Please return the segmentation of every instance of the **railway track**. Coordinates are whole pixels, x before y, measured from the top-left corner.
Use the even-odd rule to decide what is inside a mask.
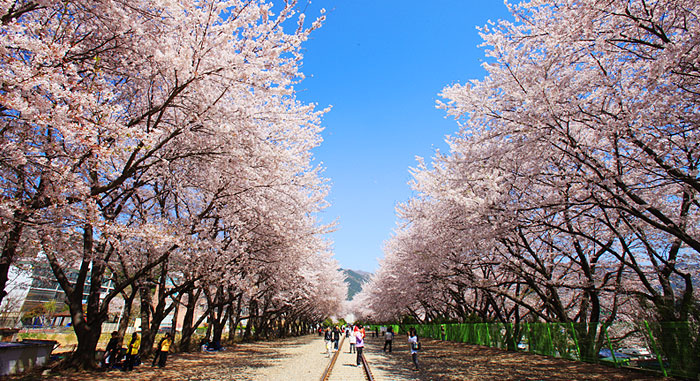
[[[336,376],[333,372],[336,366],[337,361],[339,356],[342,352],[342,346],[344,342],[344,337],[342,337],[339,348],[333,355],[321,378],[321,381],[329,381],[332,375]],[[366,380],[370,381],[374,381],[369,365],[363,352],[362,358],[362,365],[361,369]],[[342,371],[346,373],[349,371],[353,371],[357,372],[357,369],[343,369]],[[343,379],[349,379],[348,376],[350,376],[345,374],[340,377]],[[354,367],[348,367],[351,368],[356,368]]]

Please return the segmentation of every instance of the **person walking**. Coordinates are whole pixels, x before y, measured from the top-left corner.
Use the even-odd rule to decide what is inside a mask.
[[[139,351],[141,340],[138,333],[134,332],[131,339],[130,343],[127,349],[126,356],[126,366],[124,370],[129,371],[133,370]]]
[[[409,332],[408,338],[408,342],[410,346],[410,349],[413,363],[415,366],[415,371],[419,371],[418,361],[417,356],[418,358],[418,352],[420,349],[420,345],[415,328],[411,328]]]
[[[337,351],[338,349],[340,337],[340,331],[338,327],[336,325],[333,330],[333,335],[334,351]]]
[[[356,361],[358,368],[362,363],[362,353],[364,348],[364,344],[365,332],[362,325],[358,325],[354,333],[356,340],[355,348],[357,353],[357,357]]]
[[[168,354],[170,346],[171,346],[173,341],[170,333],[166,333],[159,343],[157,352],[154,358],[152,365],[153,367],[157,363],[159,368],[163,368],[166,364]]]
[[[355,347],[356,343],[356,337],[354,333],[354,331],[352,335],[351,333],[349,336],[350,349],[349,353],[355,353],[356,351]]]
[[[332,333],[330,327],[327,327],[325,330],[324,339],[326,346],[327,357],[330,357],[332,345]]]
[[[388,347],[388,352],[392,352],[392,350],[393,336],[394,336],[392,327],[389,327],[384,334],[385,340],[383,351],[387,353],[387,345]]]

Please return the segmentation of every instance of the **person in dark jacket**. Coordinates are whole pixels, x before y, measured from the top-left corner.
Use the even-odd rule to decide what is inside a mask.
[[[117,331],[113,331],[110,339],[107,345],[104,356],[103,361],[103,367],[108,369],[112,368],[116,365],[119,354],[119,336]]]
[[[340,335],[340,331],[338,327],[336,325],[333,330],[333,334],[334,350],[337,351],[339,346]]]
[[[326,345],[327,357],[330,357],[332,347],[333,337],[332,332],[330,326],[325,329],[324,337],[324,341]]]

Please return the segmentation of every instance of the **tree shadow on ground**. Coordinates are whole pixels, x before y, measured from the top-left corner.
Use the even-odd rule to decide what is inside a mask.
[[[630,369],[619,369],[602,365],[592,364],[519,352],[509,352],[493,348],[427,339],[421,339],[422,349],[419,354],[420,371],[416,372],[412,370],[413,366],[407,343],[403,342],[404,337],[396,336],[394,344],[394,351],[390,353],[382,353],[383,339],[368,339],[375,351],[383,356],[379,364],[373,364],[373,367],[394,374],[397,379],[414,380],[567,380],[658,380],[664,378],[654,374]]]
[[[36,372],[10,378],[12,380],[74,380],[78,381],[101,380],[133,381],[140,380],[253,380],[258,369],[272,367],[282,359],[290,356],[280,352],[281,345],[287,348],[303,346],[308,344],[309,340],[305,338],[295,340],[242,343],[218,352],[200,352],[173,354],[168,357],[166,368],[151,367],[148,359],[132,371],[126,372],[115,370],[97,372],[68,370],[44,374]]]

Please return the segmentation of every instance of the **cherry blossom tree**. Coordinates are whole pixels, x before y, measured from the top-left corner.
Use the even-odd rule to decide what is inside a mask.
[[[305,28],[303,14],[296,15],[295,1],[276,8],[264,1],[137,1],[126,3],[108,0],[95,2],[6,1],[2,3],[2,89],[0,100],[2,123],[2,198],[0,206],[3,250],[0,266],[0,286],[4,290],[8,265],[17,257],[24,236],[41,246],[66,294],[79,342],[73,363],[88,368],[111,300],[128,287],[141,287],[147,304],[151,293],[143,288],[154,281],[163,286],[167,278],[187,274],[187,264],[204,262],[220,271],[228,265],[235,274],[237,257],[263,249],[250,244],[251,235],[275,232],[277,238],[288,234],[300,241],[315,236],[281,224],[316,211],[324,204],[325,184],[310,163],[310,149],[319,144],[319,112],[295,100],[293,85],[304,76],[298,71],[301,45],[322,19]],[[167,309],[163,296],[192,288],[203,276],[195,271],[181,287],[158,295],[151,332]],[[110,276],[117,285],[108,295],[100,295],[100,286]],[[88,277],[90,281],[86,312],[81,304]],[[78,265],[78,279],[70,279],[66,272]],[[297,26],[286,32],[296,18]]]
[[[414,173],[417,196],[399,209],[403,224],[391,240],[385,260],[367,300],[397,292],[420,295],[411,299],[400,299],[402,312],[419,311],[417,318],[435,319],[431,314],[465,315],[457,309],[436,309],[423,300],[435,299],[458,306],[466,306],[485,320],[509,310],[538,320],[606,324],[647,309],[658,321],[685,321],[698,318],[695,286],[691,277],[698,267],[698,171],[697,108],[698,5],[693,1],[674,0],[609,2],[600,0],[562,1],[536,0],[509,6],[516,20],[489,24],[482,31],[488,57],[486,78],[444,88],[440,106],[461,122],[457,135],[449,139],[450,153],[436,155],[431,167],[421,163]],[[671,341],[691,333],[668,332],[665,353],[678,354]],[[394,290],[393,278],[413,279],[406,290]],[[380,305],[372,303],[373,313],[392,315]],[[599,343],[594,331],[588,328],[586,336]]]

